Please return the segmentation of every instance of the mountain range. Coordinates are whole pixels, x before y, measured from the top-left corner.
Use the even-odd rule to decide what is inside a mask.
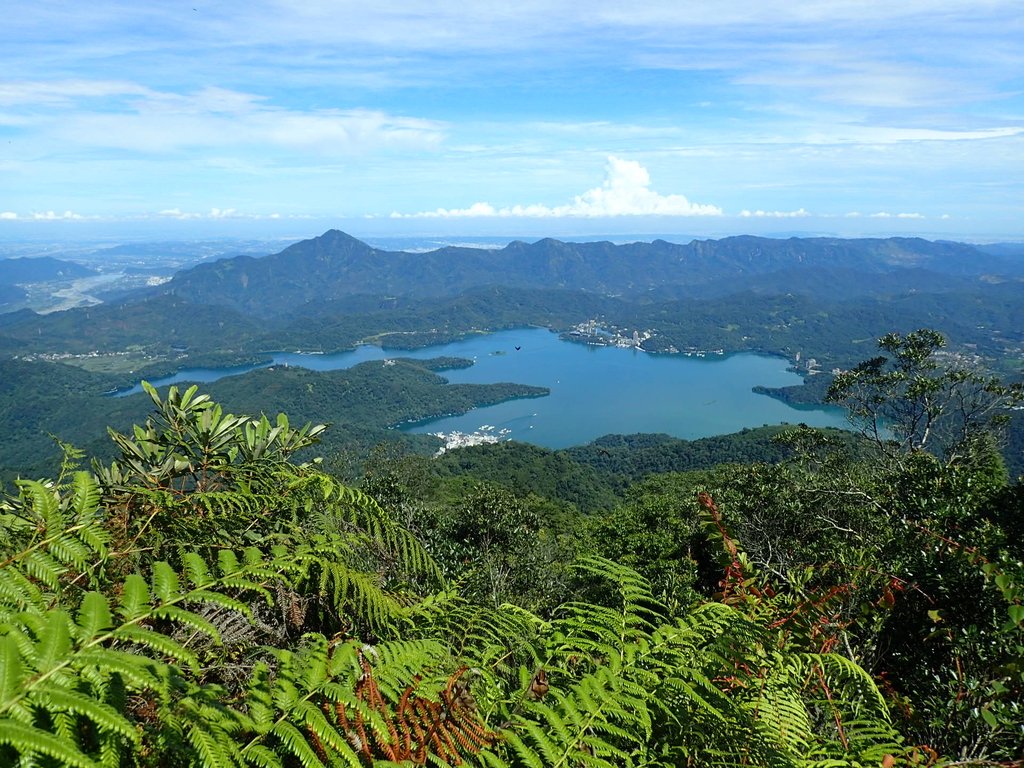
[[[379,250],[343,232],[332,230],[266,257],[239,256],[201,265],[179,273],[159,290],[197,304],[228,306],[247,314],[266,318],[291,314],[316,314],[300,307],[357,295],[430,298],[445,297],[488,286],[545,290],[566,289],[644,300],[725,295],[745,291],[787,293],[834,293],[842,296],[892,294],[918,290],[946,290],[982,281],[1024,277],[1024,260],[1018,256],[990,253],[968,244],[908,238],[869,239],[797,238],[782,240],[745,236],[680,244],[659,240],[618,245],[608,242],[574,243],[547,238],[533,243],[515,241],[500,249],[447,247],[424,253]]]

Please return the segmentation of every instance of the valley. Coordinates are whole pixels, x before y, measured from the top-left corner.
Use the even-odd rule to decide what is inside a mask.
[[[690,413],[678,426],[657,426],[656,406],[673,398],[669,392],[617,399],[613,391],[631,367],[588,377],[612,389],[590,406],[606,416],[624,413],[625,419],[574,417],[577,423],[594,422],[586,433],[560,426],[547,438],[524,421],[514,437],[563,448],[611,432],[659,431],[692,438],[768,423],[807,420],[812,412],[774,413],[764,393],[804,408],[820,407],[832,371],[846,369],[873,354],[873,341],[888,330],[936,327],[950,339],[947,355],[1014,380],[1024,349],[1024,257],[1017,251],[911,239],[866,240],[730,238],[720,241],[630,243],[541,241],[484,248],[446,246],[434,251],[385,251],[334,230],[266,256],[240,255],[217,259],[208,246],[197,248],[192,266],[98,304],[41,314],[24,310],[0,314],[0,354],[20,367],[6,366],[9,402],[33,415],[31,423],[46,423],[41,402],[17,371],[38,370],[41,377],[65,376],[52,366],[74,366],[92,375],[77,395],[93,398],[90,406],[73,408],[66,440],[116,416],[126,406],[96,398],[147,379],[169,382],[190,378],[212,380],[227,366],[233,393],[264,387],[267,366],[288,365],[324,370],[340,355],[357,361],[387,357],[457,355],[460,343],[474,356],[487,355],[489,335],[527,326],[550,329],[571,345],[642,354],[637,371],[660,358],[737,360],[736,355],[768,355],[802,376],[781,380],[739,375],[740,388],[761,405],[744,421],[716,420],[716,414],[737,412],[713,395],[680,395]],[[394,421],[357,425],[336,406],[311,417],[346,422],[386,439],[372,430],[424,418],[414,406],[396,412]],[[140,247],[106,249],[119,258],[139,260],[148,252],[165,252],[164,270],[189,261],[186,247],[165,245],[149,251]],[[472,431],[496,420],[488,413],[448,420],[419,431]],[[557,387],[545,377],[512,367],[479,384],[508,381]],[[24,436],[33,446],[11,445],[11,455],[41,455],[46,433],[38,427]],[[629,419],[639,403],[655,405],[653,420]],[[455,382],[481,366],[447,374]],[[262,408],[285,407],[287,399],[266,402]],[[303,356],[274,350],[304,350]],[[78,279],[103,282],[103,275]]]

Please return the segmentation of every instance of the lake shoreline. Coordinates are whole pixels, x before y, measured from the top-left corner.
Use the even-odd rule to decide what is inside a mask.
[[[483,423],[509,430],[509,438],[554,448],[585,444],[605,433],[664,432],[683,439],[696,439],[769,424],[809,422],[819,426],[846,426],[833,409],[814,406],[794,407],[773,396],[772,391],[804,383],[785,356],[738,351],[701,356],[682,353],[649,352],[640,348],[584,344],[563,337],[560,331],[545,327],[521,327],[509,330],[473,333],[453,342],[408,351],[364,343],[334,354],[278,352],[261,365],[206,369],[183,369],[173,376],[150,381],[155,386],[208,382],[274,366],[293,366],[318,371],[340,370],[371,361],[461,358],[472,361],[471,367],[446,369],[443,377],[453,385],[512,382],[546,389],[543,397],[519,397],[454,414],[395,424],[391,428],[409,434],[445,432],[475,433]]]

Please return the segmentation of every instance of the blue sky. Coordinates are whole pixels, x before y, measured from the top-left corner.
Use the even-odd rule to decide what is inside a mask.
[[[333,225],[358,233],[565,234],[599,232],[915,234],[983,239],[1024,239],[1024,6],[1015,1],[736,0],[732,2],[477,2],[204,1],[14,1],[0,26],[0,238],[43,233],[170,231],[315,233]]]

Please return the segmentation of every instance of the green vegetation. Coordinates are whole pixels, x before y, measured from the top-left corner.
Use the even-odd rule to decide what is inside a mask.
[[[755,351],[817,358],[825,371],[857,363],[870,341],[889,328],[940,327],[960,351],[970,349],[992,363],[1021,358],[1020,324],[1022,264],[1019,258],[966,245],[901,238],[856,240],[739,237],[688,243],[565,243],[549,239],[532,244],[517,242],[498,250],[448,248],[426,254],[380,251],[334,230],[261,259],[244,256],[212,262],[182,272],[164,286],[123,297],[114,303],[42,316],[26,313],[0,317],[0,352],[10,355],[117,353],[137,344],[149,358],[141,372],[134,359],[120,370],[136,379],[187,366],[242,363],[276,349],[338,351],[363,340],[386,338],[389,344],[412,348],[454,339],[472,331],[535,324],[563,330],[595,317],[624,330],[654,331],[645,347],[651,351],[693,348]]]
[[[382,251],[334,229],[264,258],[237,257],[204,264],[178,275],[161,290],[200,304],[218,305],[265,318],[284,317],[303,307],[306,314],[321,301],[370,295],[392,297],[450,297],[494,286],[532,291],[559,288],[599,295],[622,295],[643,301],[651,293],[709,297],[745,291],[791,293],[879,295],[954,283],[959,290],[984,275],[1021,276],[1019,259],[985,252],[970,245],[908,238],[865,239],[732,237],[679,244],[662,241],[617,245],[607,242],[575,243],[546,238],[531,244],[517,241],[501,249],[445,248],[425,253]],[[894,291],[878,288],[881,283],[895,285]]]
[[[365,466],[361,491],[332,477],[318,460],[302,461],[330,431],[320,424],[295,428],[287,418],[235,416],[195,389],[147,390],[150,415],[129,431],[110,430],[113,457],[81,470],[81,454],[67,447],[61,470],[49,481],[19,481],[0,502],[0,764],[24,766],[383,766],[387,765],[572,766],[989,766],[1017,764],[1024,756],[1024,491],[1011,483],[990,439],[992,422],[961,406],[967,377],[939,357],[942,337],[923,331],[882,339],[883,356],[856,368],[832,390],[869,424],[881,413],[888,427],[863,441],[802,428],[776,434],[777,455],[660,475],[624,460],[631,446],[657,466],[671,450],[687,461],[686,447],[658,438],[617,437],[576,454],[494,446],[438,461],[376,453]],[[1010,403],[1019,393],[987,379],[974,393]],[[964,429],[943,429],[940,449],[920,429],[922,416]],[[736,451],[767,450],[765,433],[735,435]],[[407,363],[402,380],[435,374]],[[511,473],[501,485],[493,475],[505,460]],[[601,459],[622,471],[600,475]]]
[[[547,389],[515,384],[449,384],[436,372],[466,364],[470,361],[447,358],[432,360],[397,360],[393,366],[371,361],[345,370],[319,372],[281,366],[256,370],[244,376],[225,378],[208,386],[209,392],[231,409],[250,412],[286,412],[301,420],[323,419],[334,424],[321,447],[329,457],[343,450],[365,455],[374,445],[389,439],[430,454],[437,449],[438,439],[425,435],[406,435],[391,428],[398,424],[461,412],[513,398],[543,396]],[[21,476],[44,476],[59,458],[59,448],[50,436],[82,447],[92,455],[110,458],[110,447],[100,438],[108,424],[122,429],[144,417],[151,403],[143,393],[116,399],[103,394],[116,379],[55,363],[0,360],[0,415],[7,428],[7,439],[0,443],[0,479]]]
[[[494,253],[455,248],[417,256],[376,251],[338,232],[262,259],[228,259],[182,274],[163,289],[106,305],[42,316],[25,311],[0,315],[0,414],[4,421],[0,510],[0,766],[373,766],[377,765],[596,766],[1012,766],[1024,759],[1024,515],[1022,415],[1017,377],[1022,352],[1020,260],[950,242],[732,239],[688,244],[516,243]],[[725,348],[817,359],[807,386],[770,392],[795,404],[830,400],[847,408],[863,434],[771,428],[692,442],[655,435],[612,436],[562,452],[502,443],[429,457],[437,443],[427,436],[396,436],[394,425],[544,391],[515,384],[450,385],[438,374],[464,360],[376,362],[326,374],[279,366],[193,388],[110,399],[109,388],[178,367],[252,361],[279,347],[334,351],[370,337],[413,348],[478,331],[530,323],[563,330],[594,318],[620,333],[652,331],[648,351]]]
[[[805,386],[767,391],[795,405],[823,402],[834,366],[845,370],[873,353],[871,340],[888,328],[918,328],[938,321],[950,340],[948,353],[1011,378],[1020,374],[1012,367],[1022,345],[1017,328],[1021,293],[1015,284],[989,286],[974,293],[911,296],[897,302],[866,298],[837,303],[799,296],[783,297],[761,295],[642,304],[572,291],[483,290],[451,299],[371,301],[371,312],[362,298],[340,308],[330,303],[304,310],[310,314],[261,327],[223,308],[200,307],[162,297],[142,304],[102,306],[48,315],[0,315],[0,351],[45,365],[41,355],[62,353],[61,363],[95,369],[102,361],[109,376],[96,378],[95,394],[184,366],[214,366],[265,360],[265,349],[295,349],[335,351],[386,332],[389,346],[410,348],[453,340],[474,329],[510,327],[530,323],[566,329],[586,318],[599,317],[627,331],[657,329],[657,334],[644,345],[654,351],[668,347],[743,350],[817,359],[823,373],[808,377]],[[107,422],[128,423],[106,416],[108,406],[98,403],[73,409],[49,426],[25,434],[25,443],[10,447],[11,456],[47,452],[46,432],[56,432],[75,441],[85,441]],[[28,367],[11,368],[1,359],[22,400],[32,402],[36,396],[35,380],[64,375],[47,366],[32,374]],[[291,403],[259,403],[251,391],[244,408],[274,407],[291,412]],[[1005,454],[1013,472],[1024,472],[1020,451]],[[1011,426],[1009,440],[1017,445],[1022,439],[1016,419]],[[6,462],[0,454],[0,466],[10,469],[34,465]],[[724,332],[725,317],[741,328]],[[332,410],[320,418],[337,421]],[[186,328],[172,337],[166,330]],[[105,356],[91,356],[98,348]]]

